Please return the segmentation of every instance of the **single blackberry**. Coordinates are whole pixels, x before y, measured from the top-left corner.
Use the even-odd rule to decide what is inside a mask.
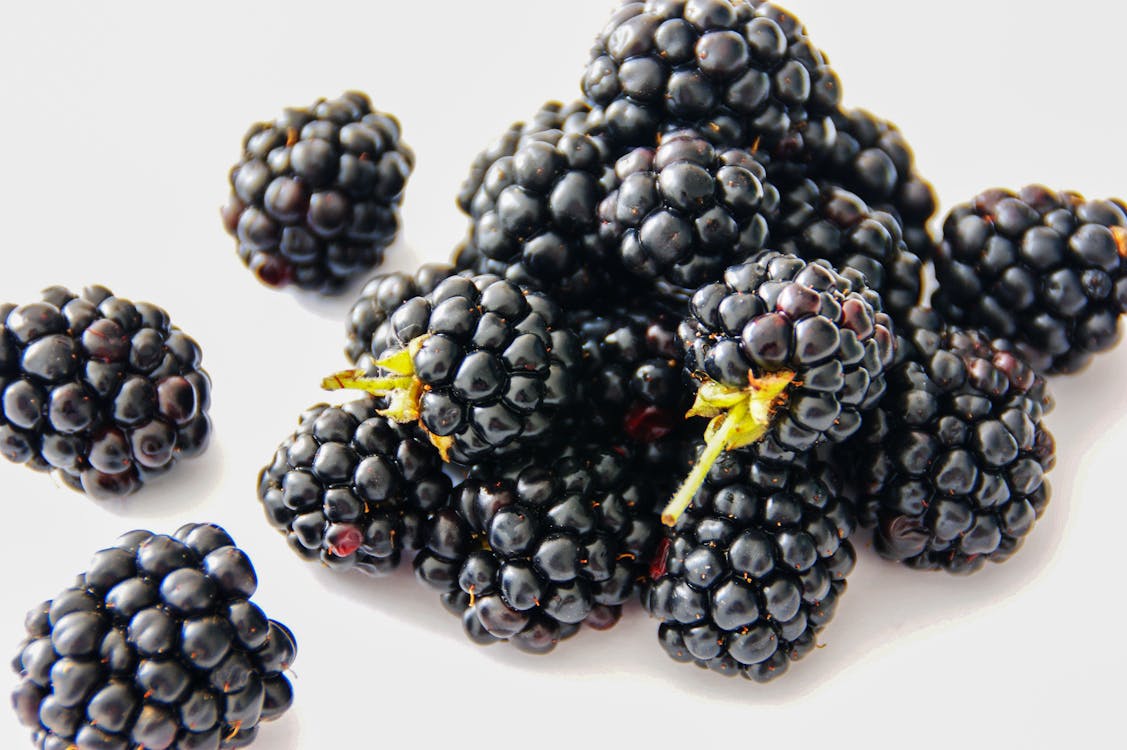
[[[88,749],[213,750],[247,747],[257,736],[260,722],[278,719],[292,704],[292,688],[285,674],[297,653],[293,635],[284,625],[270,619],[250,600],[258,581],[248,558],[219,526],[190,523],[170,537],[137,530],[124,535],[114,545],[95,554],[87,571],[68,589],[30,612],[26,620],[27,638],[13,664],[22,681],[13,693],[13,704],[20,721],[31,729],[34,746],[47,750]]]
[[[645,480],[632,471],[627,459],[612,451],[592,449],[498,466],[479,465],[456,490],[453,506],[434,514],[424,548],[415,558],[416,573],[422,581],[442,592],[447,605],[461,614],[468,634],[476,641],[509,640],[525,651],[546,652],[583,622],[599,630],[613,626],[643,573],[658,532],[653,506],[654,496]]]
[[[1054,442],[1041,420],[1051,405],[1044,380],[1015,354],[997,349],[981,333],[946,327],[937,313],[921,308],[912,312],[897,364],[889,371],[887,395],[879,407],[866,416],[863,429],[844,449],[845,464],[855,467],[863,520],[875,526],[874,547],[885,557],[921,569],[944,569],[955,574],[978,571],[986,561],[1003,562],[1018,549],[1049,501],[1050,489],[1044,475],[1054,464]]]
[[[688,415],[712,418],[705,433],[706,449],[663,515],[663,521],[671,526],[690,502],[721,452],[764,443],[772,453],[800,454],[824,442],[841,443],[861,426],[861,414],[874,406],[885,392],[883,371],[893,361],[894,345],[891,320],[881,311],[880,297],[867,287],[863,277],[852,269],[837,273],[824,261],[806,262],[794,256],[768,251],[744,264],[726,270],[724,281],[704,286],[693,295],[689,315],[678,329],[685,351],[685,370],[697,387],[696,402]]]
[[[229,174],[232,193],[221,214],[227,231],[238,240],[238,256],[266,286],[280,287],[292,282],[304,290],[334,292],[381,261],[384,249],[393,241],[398,229],[398,205],[415,160],[412,151],[400,141],[400,126],[394,116],[373,110],[368,96],[355,90],[333,100],[321,99],[308,108],[288,108],[275,121],[255,123],[244,137],[242,158]]]
[[[0,453],[13,462],[51,473],[66,485],[98,499],[125,496],[139,489],[144,482],[167,471],[181,458],[199,455],[206,447],[209,435],[210,378],[200,366],[201,350],[195,341],[170,323],[168,314],[157,306],[116,297],[107,289],[95,285],[77,295],[62,287],[46,288],[40,301],[20,306],[0,305]]]
[[[525,291],[515,284],[486,274],[472,277],[459,275],[441,281],[430,294],[405,301],[389,318],[394,347],[375,363],[386,376],[374,377],[356,369],[325,378],[326,389],[354,388],[389,398],[389,406],[380,412],[400,423],[418,422],[445,459],[468,463],[510,452],[546,438],[557,411],[573,403],[579,350],[574,334],[562,327],[562,312],[543,294]]]
[[[347,342],[345,353],[350,362],[363,368],[368,364],[367,359],[379,359],[393,344],[393,337],[387,321],[391,314],[402,304],[412,298],[429,294],[439,283],[455,273],[453,266],[442,264],[424,264],[413,274],[394,272],[376,275],[366,284],[357,300],[353,305],[346,321]]]
[[[999,189],[984,192],[968,203],[955,207],[944,221],[942,242],[936,252],[935,269],[939,286],[932,299],[932,306],[954,325],[981,330],[990,336],[1009,340],[1022,357],[1041,373],[1071,373],[1085,368],[1093,354],[1112,348],[1120,339],[1119,318],[1127,308],[1127,204],[1119,200],[1086,200],[1075,192],[1054,192],[1036,184],[1015,193]]]
[[[821,52],[811,44],[802,25],[792,15],[772,4],[748,0],[664,0],[660,2],[628,2],[619,9],[597,39],[581,86],[594,109],[589,118],[591,127],[623,147],[654,147],[659,134],[671,128],[692,127],[711,134],[719,144],[790,154],[829,146],[834,128],[830,116],[836,110],[840,95],[840,82]]]
[[[608,290],[605,251],[599,236],[598,205],[613,185],[614,176],[604,144],[598,138],[576,133],[561,134],[554,131],[541,137],[527,139],[513,154],[500,157],[489,167],[469,206],[471,222],[468,244],[476,250],[477,262],[491,265],[473,265],[474,272],[501,270],[509,280],[531,290],[548,292],[568,306],[581,306]]]
[[[357,569],[374,576],[387,575],[398,566],[402,551],[418,549],[425,518],[447,504],[451,491],[451,480],[443,473],[441,457],[425,438],[378,415],[381,403],[367,396],[340,406],[316,405],[302,415],[297,430],[279,445],[272,461],[259,473],[258,496],[272,525],[285,535],[290,545],[302,558],[317,560],[334,569]]]
[[[555,145],[563,134],[564,128],[569,119],[576,117],[582,119],[590,108],[585,102],[577,101],[566,105],[557,101],[549,101],[543,105],[528,122],[515,122],[496,140],[474,158],[469,173],[459,189],[457,205],[468,216],[473,217],[482,211],[475,211],[473,204],[490,168],[502,158],[511,157],[523,146],[533,141],[542,141]]]
[[[762,682],[776,678],[817,647],[817,635],[831,619],[856,558],[848,538],[855,524],[850,504],[841,500],[838,479],[828,467],[814,460],[789,466],[728,452],[714,465],[693,503],[660,546],[650,570],[652,581],[642,599],[648,611],[661,622],[658,633],[659,641],[673,659]]]
[[[628,272],[645,279],[662,278],[676,286],[694,288],[720,277],[724,269],[763,249],[768,233],[767,215],[776,208],[779,193],[765,181],[765,170],[748,151],[740,149],[716,149],[696,131],[680,131],[663,137],[658,148],[636,148],[618,160],[615,169],[618,186],[599,206],[600,234],[613,256]]]
[[[875,210],[893,215],[902,224],[904,240],[910,252],[925,262],[933,257],[936,243],[927,226],[939,207],[933,187],[916,172],[913,149],[896,126],[862,109],[843,109],[833,115],[836,132],[832,150],[816,170],[817,177],[854,193]]]
[[[905,242],[899,221],[891,214],[873,210],[853,192],[824,183],[820,185],[811,180],[804,180],[783,193],[778,211],[772,218],[771,227],[772,244],[781,251],[809,261],[821,259],[828,261],[837,269],[849,268],[863,273],[869,287],[881,295],[883,310],[896,320],[920,303],[922,280],[922,263]]]

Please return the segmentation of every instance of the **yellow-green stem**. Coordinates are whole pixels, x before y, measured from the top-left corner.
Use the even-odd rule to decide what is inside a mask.
[[[748,416],[749,406],[746,401],[737,404],[727,413],[718,418],[725,420],[707,439],[705,448],[691,472],[672,499],[663,510],[662,521],[665,525],[674,526],[680,517],[688,507],[721,453],[725,450],[741,423]]]

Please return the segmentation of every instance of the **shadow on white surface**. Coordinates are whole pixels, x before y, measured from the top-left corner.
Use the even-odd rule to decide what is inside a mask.
[[[178,462],[169,472],[147,483],[136,493],[126,498],[99,502],[99,507],[117,516],[142,520],[149,519],[162,521],[168,518],[182,516],[184,512],[203,506],[222,483],[225,463],[223,448],[213,433],[210,444],[202,455]]]
[[[302,750],[302,738],[300,713],[292,708],[276,721],[261,724],[256,740],[251,746],[257,750]]]

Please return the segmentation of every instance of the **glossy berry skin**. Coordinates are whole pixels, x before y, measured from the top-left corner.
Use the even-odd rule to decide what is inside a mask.
[[[457,265],[479,272],[497,273],[526,288],[551,294],[563,304],[580,307],[608,289],[604,248],[599,237],[598,206],[614,182],[606,144],[597,137],[551,130],[523,139],[514,154],[501,156],[488,167],[468,207],[471,219],[468,241],[475,254],[461,256]]]
[[[182,458],[197,456],[206,448],[209,435],[210,378],[200,366],[201,351],[196,342],[172,324],[166,311],[149,303],[134,303],[95,285],[78,295],[60,286],[44,290],[41,300],[30,304],[0,306],[0,453],[11,461],[49,472],[65,485],[99,499],[119,498],[138,490],[146,481],[171,469]]]
[[[463,624],[473,640],[484,643],[507,639],[525,651],[545,653],[582,623],[601,630],[617,622],[623,605],[632,595],[658,535],[653,495],[645,478],[637,476],[625,458],[608,450],[579,450],[559,458],[559,452],[499,466],[478,466],[456,490],[453,506],[433,516],[424,548],[414,559],[418,579],[442,592],[449,605],[463,616]]]
[[[348,360],[364,369],[369,369],[371,360],[379,358],[392,348],[393,340],[388,319],[399,306],[410,299],[428,294],[442,281],[455,273],[454,267],[446,264],[423,264],[415,273],[393,272],[376,275],[366,284],[350,310],[346,323],[347,342],[345,353]]]
[[[855,466],[863,519],[874,527],[874,546],[881,555],[918,569],[943,569],[953,573],[973,573],[987,562],[1004,562],[1017,551],[1050,500],[1050,487],[1044,475],[1054,465],[1054,441],[1041,420],[1052,404],[1043,379],[1014,353],[1000,350],[981,334],[946,326],[935,312],[921,308],[912,312],[897,365],[890,371],[886,397],[875,411],[866,416],[864,427],[842,453],[845,465]]]
[[[317,405],[302,414],[297,430],[278,447],[272,462],[259,473],[258,497],[271,524],[285,535],[290,547],[303,558],[337,569],[356,569],[373,576],[387,575],[398,566],[402,552],[417,549],[425,519],[449,501],[452,481],[443,473],[439,453],[419,431],[396,424],[377,414],[383,403],[366,396],[340,406]]]
[[[558,411],[575,403],[575,372],[580,354],[574,334],[565,328],[561,310],[545,295],[526,291],[512,282],[488,275],[469,276],[459,275],[444,280],[427,296],[413,298],[399,307],[389,319],[394,348],[409,349],[416,339],[427,337],[412,355],[415,376],[425,387],[419,403],[419,424],[433,436],[452,440],[449,457],[463,464],[494,457],[546,440]]]
[[[394,116],[373,110],[368,96],[354,90],[334,99],[320,99],[308,108],[288,108],[275,121],[255,123],[244,136],[242,156],[230,173],[231,195],[221,214],[227,231],[236,238],[239,258],[266,286],[281,287],[291,283],[306,291],[337,292],[348,282],[380,262],[385,248],[393,241],[398,229],[398,207],[415,159],[410,149],[400,142],[400,126]]]
[[[896,321],[921,302],[922,266],[920,259],[906,244],[900,222],[891,214],[872,209],[856,194],[830,184],[804,180],[782,193],[778,211],[770,221],[772,244],[780,250],[808,261],[825,260],[838,269],[847,268],[860,272],[870,288],[881,296],[883,310]]]
[[[807,149],[806,136],[818,142],[833,129],[829,119],[840,97],[840,83],[820,51],[813,46],[799,21],[775,5],[747,0],[674,0],[667,2],[627,2],[616,12],[597,40],[581,85],[594,110],[589,120],[613,142],[625,148],[656,146],[659,133],[688,126],[713,134],[722,145],[749,148],[755,143],[766,152],[800,152]]]
[[[981,330],[990,337],[1006,339],[1039,373],[1070,373],[1084,369],[1094,354],[1112,348],[1120,339],[1119,318],[1127,307],[1127,205],[1118,200],[1086,200],[1075,192],[1055,192],[1036,184],[1017,191],[990,190],[953,209],[944,221],[943,238],[934,262],[939,286],[932,299],[932,306],[954,325]]]
[[[74,586],[29,612],[26,622],[27,637],[12,665],[21,679],[12,696],[18,719],[32,730],[32,741],[37,748],[107,748],[126,750],[217,750],[247,746],[256,736],[259,724],[280,717],[292,703],[292,688],[285,674],[297,653],[293,634],[250,601],[257,584],[254,567],[223,529],[209,524],[188,524],[169,537],[136,530],[120,537],[114,545],[97,553]]]
[[[716,149],[700,134],[691,130],[666,134],[657,148],[636,148],[618,160],[615,169],[618,187],[600,204],[601,234],[616,261],[629,273],[648,280],[660,278],[676,286],[694,289],[720,276],[724,269],[763,249],[768,234],[767,215],[775,209],[779,194],[767,181],[764,168],[746,149]]]
[[[773,409],[768,429],[762,440],[779,449],[800,454],[824,442],[842,442],[859,429],[862,413],[872,408],[885,392],[884,369],[893,361],[894,345],[891,320],[880,309],[880,298],[867,286],[860,274],[848,269],[839,274],[823,261],[808,262],[770,250],[725,272],[724,281],[704,286],[693,295],[689,315],[678,328],[685,352],[685,369],[692,383],[710,381],[735,390],[748,389],[749,382],[779,373],[794,373],[794,378],[783,393],[781,402]]]
[[[713,467],[705,484],[660,547],[651,567],[652,581],[642,598],[646,609],[660,621],[658,640],[673,659],[763,683],[784,674],[791,664],[817,649],[817,635],[832,617],[855,561],[855,553],[848,539],[855,525],[850,505],[840,499],[837,478],[828,467],[815,461],[787,466],[729,452]]]

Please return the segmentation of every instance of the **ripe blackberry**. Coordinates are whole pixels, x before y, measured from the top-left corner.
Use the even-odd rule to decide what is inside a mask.
[[[585,102],[577,101],[566,105],[557,101],[549,101],[543,105],[528,122],[515,122],[496,140],[474,158],[469,173],[459,189],[457,204],[466,215],[472,217],[481,212],[474,209],[473,204],[490,168],[502,158],[511,157],[523,146],[533,141],[543,141],[554,145],[558,142],[569,119],[577,117],[582,119],[590,108]]]
[[[660,2],[630,2],[619,8],[597,40],[582,83],[585,95],[595,108],[589,120],[621,147],[655,147],[658,134],[671,128],[690,127],[714,134],[717,141],[727,146],[758,147],[767,152],[802,152],[834,132],[830,118],[840,99],[840,82],[823,56],[811,43],[798,20],[775,5],[750,0],[672,0]]]
[[[888,374],[888,391],[882,404],[865,418],[864,427],[843,451],[849,465],[856,466],[862,517],[875,527],[874,546],[881,555],[919,569],[944,569],[955,574],[979,571],[986,561],[1003,562],[1018,549],[1049,501],[1050,489],[1043,476],[1054,464],[1054,442],[1041,419],[1051,405],[1044,381],[1015,354],[997,349],[980,333],[946,326],[935,312],[919,308],[912,313],[898,363]]]
[[[855,525],[849,504],[839,499],[840,485],[828,467],[815,461],[785,466],[728,452],[714,467],[691,505],[661,545],[651,567],[652,581],[642,599],[648,611],[661,622],[658,633],[659,641],[673,659],[764,683],[777,677],[817,647],[817,635],[831,619],[856,558],[848,538]]]
[[[598,205],[612,185],[614,177],[604,145],[598,138],[576,133],[561,134],[554,130],[552,137],[527,139],[512,155],[499,157],[488,169],[469,206],[471,224],[468,244],[476,250],[479,264],[491,260],[494,265],[473,267],[475,271],[502,269],[506,278],[529,289],[548,292],[565,304],[580,306],[607,290],[605,251],[599,237]]]
[[[740,149],[716,149],[696,131],[680,131],[663,137],[658,148],[636,148],[618,160],[615,169],[618,186],[599,206],[600,234],[613,256],[628,272],[645,279],[662,278],[676,286],[694,288],[720,277],[724,269],[763,249],[768,234],[767,215],[776,208],[779,193],[767,182],[765,170],[748,151]]]
[[[854,193],[875,210],[893,215],[902,224],[904,240],[910,252],[925,262],[933,257],[936,244],[927,225],[936,212],[938,204],[932,185],[917,174],[912,148],[896,126],[862,109],[843,109],[833,115],[836,134],[832,149],[817,170],[817,177]]]
[[[369,364],[368,359],[379,359],[393,344],[388,318],[402,304],[412,298],[429,294],[439,283],[455,273],[453,266],[442,264],[424,264],[413,274],[394,272],[376,275],[366,284],[357,300],[353,305],[346,321],[347,341],[345,353],[350,362],[363,368]]]
[[[414,559],[419,579],[442,592],[449,607],[461,612],[467,632],[475,641],[509,640],[524,650],[544,653],[583,622],[599,630],[613,625],[620,617],[621,605],[630,598],[657,537],[657,519],[653,511],[654,496],[645,480],[632,471],[627,459],[612,451],[591,449],[499,466],[481,465],[457,488],[453,505],[436,513],[429,525],[424,549]]]
[[[825,261],[806,262],[790,255],[767,251],[746,264],[728,269],[723,281],[702,287],[692,298],[689,317],[678,328],[685,350],[685,370],[698,386],[696,402],[688,415],[713,418],[705,434],[707,446],[694,469],[667,508],[662,520],[671,526],[690,501],[721,452],[765,442],[774,451],[802,453],[825,441],[842,442],[861,426],[861,413],[873,407],[885,392],[884,371],[893,359],[894,343],[889,317],[880,311],[880,300],[856,271],[835,272]]]
[[[1022,357],[1041,373],[1069,373],[1084,369],[1094,353],[1109,349],[1119,341],[1119,317],[1127,308],[1127,205],[1118,200],[1086,200],[1075,192],[1058,193],[1034,184],[1015,193],[999,189],[987,191],[952,210],[943,223],[943,240],[936,253],[935,266],[939,286],[931,305],[949,321],[962,327],[981,330],[990,336],[1009,340]]]
[[[811,180],[804,180],[783,193],[778,211],[771,223],[772,244],[781,251],[809,261],[821,259],[828,261],[836,268],[849,268],[863,273],[869,287],[881,295],[883,310],[896,320],[919,304],[922,284],[922,263],[906,244],[899,221],[891,214],[873,210],[856,194],[826,183],[820,185]]]
[[[468,463],[509,452],[545,438],[559,409],[573,403],[575,370],[579,357],[576,337],[564,327],[560,309],[545,295],[524,291],[514,283],[486,275],[470,277],[461,275],[444,279],[431,293],[404,302],[388,319],[394,346],[376,364],[387,376],[371,377],[357,369],[328,377],[323,384],[327,389],[354,388],[389,398],[389,406],[380,412],[400,423],[418,422],[445,459]]]
[[[33,743],[44,750],[79,748],[210,750],[245,747],[255,740],[260,722],[278,719],[292,703],[292,687],[284,674],[297,652],[292,633],[250,601],[258,582],[249,559],[219,526],[190,523],[169,537],[133,530],[93,557],[88,571],[78,577],[75,585],[30,612],[26,620],[27,637],[13,665],[21,680],[12,697],[20,722],[32,729]]]
[[[211,425],[208,416],[211,382],[200,364],[201,350],[195,341],[171,324],[167,313],[159,307],[114,296],[107,288],[94,286],[77,295],[60,286],[44,290],[41,301],[20,306],[0,305],[0,453],[11,461],[52,473],[66,485],[100,499],[129,495],[148,480],[170,469],[180,458],[196,456],[206,448]]]
[[[280,444],[271,463],[259,473],[258,496],[272,525],[285,535],[290,545],[302,558],[317,560],[334,569],[357,569],[374,576],[386,575],[398,566],[402,551],[417,549],[426,517],[448,503],[452,483],[442,470],[442,461],[436,449],[423,437],[378,415],[381,403],[369,396],[340,406],[316,405],[302,415],[297,430]]]
[[[275,121],[255,123],[244,137],[242,158],[229,174],[232,193],[221,214],[227,231],[238,240],[238,256],[266,286],[280,287],[292,282],[304,290],[334,292],[381,261],[383,252],[398,231],[398,205],[415,160],[412,151],[400,141],[400,126],[394,116],[373,110],[368,96],[355,90],[333,100],[321,99],[308,108],[288,108]]]

